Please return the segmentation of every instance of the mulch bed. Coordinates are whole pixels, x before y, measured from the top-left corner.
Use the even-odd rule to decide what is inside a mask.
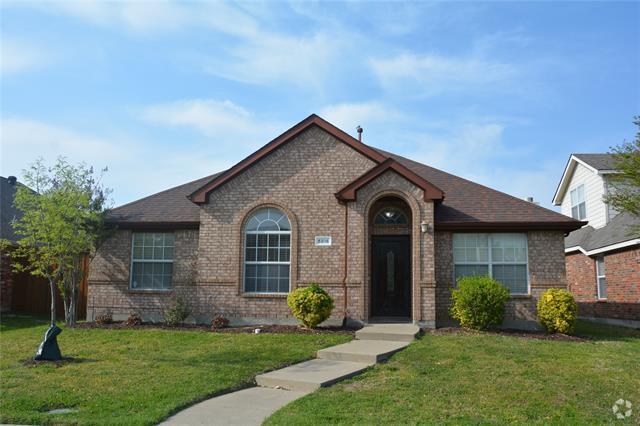
[[[583,342],[589,341],[589,339],[587,338],[559,333],[548,334],[543,331],[505,329],[485,331],[478,331],[466,330],[461,328],[451,327],[446,327],[428,331],[429,334],[437,335],[456,334],[461,334],[465,333],[483,335],[495,335],[533,339],[544,340],[564,341]]]
[[[140,325],[127,325],[123,322],[115,322],[107,324],[100,324],[93,322],[84,322],[78,324],[73,328],[84,329],[122,329],[126,330],[141,329],[159,329],[177,331],[205,331],[219,333],[236,333],[255,334],[255,329],[260,329],[260,333],[285,334],[354,334],[356,330],[352,328],[336,327],[319,327],[315,329],[307,329],[299,326],[291,325],[273,325],[230,327],[217,329],[213,329],[209,326],[204,324],[185,324],[178,326],[171,326],[160,323],[144,323]]]

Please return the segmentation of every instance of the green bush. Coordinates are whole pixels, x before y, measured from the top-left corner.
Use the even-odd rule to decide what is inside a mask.
[[[174,326],[182,324],[186,320],[190,313],[189,306],[183,298],[178,296],[170,302],[169,306],[164,310],[164,314],[165,322],[168,325]]]
[[[329,318],[334,307],[333,301],[329,294],[317,284],[313,283],[308,287],[302,288],[298,288],[287,297],[287,303],[293,314],[306,328],[314,328],[319,324]]]
[[[504,318],[505,304],[509,297],[509,291],[499,283],[491,278],[486,276],[474,276],[472,277],[464,277],[458,280],[457,287],[452,292],[452,304],[450,311],[452,317],[458,320],[462,327],[473,329],[481,330],[493,325],[501,324]]]
[[[564,289],[557,289],[553,288],[547,290],[542,294],[540,299],[537,304],[537,311],[540,322],[545,329],[549,332],[570,333],[573,331],[578,311],[578,306],[572,294]]]

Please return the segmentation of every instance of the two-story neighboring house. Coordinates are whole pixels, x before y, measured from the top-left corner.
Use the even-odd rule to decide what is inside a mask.
[[[569,234],[565,239],[565,252],[568,288],[575,296],[579,304],[580,316],[600,321],[632,326],[640,328],[640,233],[632,231],[632,225],[640,225],[640,220],[625,213],[619,213],[603,201],[603,197],[613,190],[611,183],[611,175],[616,173],[612,154],[572,154],[567,164],[553,199],[554,204],[560,206],[563,214],[579,220],[588,221],[588,225]]]

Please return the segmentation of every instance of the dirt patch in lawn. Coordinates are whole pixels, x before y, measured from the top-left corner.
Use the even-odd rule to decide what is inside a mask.
[[[458,334],[497,335],[532,339],[545,340],[564,341],[585,342],[590,340],[590,339],[578,336],[556,333],[551,334],[540,331],[535,331],[507,329],[484,331],[475,331],[454,327],[445,327],[432,330],[428,330],[427,333],[435,335]]]
[[[185,324],[178,326],[170,326],[165,324],[155,323],[145,323],[138,325],[127,325],[123,322],[115,322],[107,324],[99,324],[92,322],[86,322],[84,323],[79,323],[73,328],[86,329],[120,329],[124,330],[143,329],[159,329],[177,331],[201,331],[219,333],[236,333],[255,334],[257,328],[262,333],[297,334],[342,334],[353,335],[357,329],[341,327],[319,327],[315,329],[307,329],[299,326],[291,325],[270,325],[254,326],[230,327],[214,329],[204,324]]]

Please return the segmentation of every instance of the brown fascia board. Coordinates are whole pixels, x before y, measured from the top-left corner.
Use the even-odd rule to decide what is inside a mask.
[[[389,158],[362,175],[350,183],[334,195],[337,199],[343,202],[356,200],[358,190],[388,170],[392,170],[415,185],[423,189],[424,193],[423,198],[425,201],[434,200],[440,200],[444,199],[444,192],[440,189],[393,159]]]
[[[308,117],[268,143],[261,148],[218,176],[208,183],[188,196],[191,201],[197,204],[202,204],[207,202],[208,196],[212,191],[250,167],[257,162],[281,146],[292,140],[301,133],[312,126],[317,126],[324,130],[336,138],[377,163],[383,162],[386,157],[315,114],[313,114]]]
[[[541,230],[555,230],[569,232],[576,230],[587,224],[587,222],[581,221],[538,221],[516,222],[473,222],[469,221],[457,222],[450,221],[440,222],[436,221],[434,227],[436,231],[457,231],[461,232],[470,231],[518,231]]]
[[[143,221],[139,222],[123,221],[117,221],[107,221],[106,225],[117,229],[132,230],[143,230],[145,231],[162,230],[197,229],[199,229],[200,223],[198,222],[147,222]]]

